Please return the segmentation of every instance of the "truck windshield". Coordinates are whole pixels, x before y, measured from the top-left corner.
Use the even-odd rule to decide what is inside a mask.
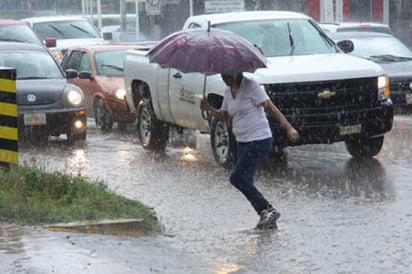
[[[294,20],[268,20],[250,21],[230,23],[215,25],[213,27],[226,30],[231,31],[245,38],[253,44],[259,47],[263,52],[265,56],[269,57],[295,55],[319,54],[336,53],[337,49],[332,41],[326,37],[324,33],[320,31],[308,20],[292,19]]]

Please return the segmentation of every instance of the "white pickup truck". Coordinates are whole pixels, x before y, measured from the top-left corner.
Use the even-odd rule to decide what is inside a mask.
[[[250,12],[214,14],[192,16],[187,19],[183,28],[207,28],[209,20],[212,27],[231,31],[245,38],[260,48],[268,60],[267,68],[258,69],[255,73],[246,75],[255,79],[263,86],[270,97],[301,135],[297,143],[289,143],[284,130],[275,120],[269,118],[273,134],[274,150],[281,151],[285,146],[311,144],[327,144],[344,141],[349,152],[354,157],[372,157],[379,153],[382,147],[385,133],[391,130],[393,119],[393,106],[389,96],[388,78],[380,66],[372,62],[345,54],[321,29],[315,21],[303,14],[292,12],[270,11],[252,11]],[[203,96],[204,75],[197,73],[183,73],[175,69],[161,68],[158,64],[150,63],[145,51],[136,50],[127,52],[124,66],[126,93],[126,101],[131,111],[137,113],[137,133],[144,148],[162,150],[166,148],[170,126],[199,130],[203,133],[210,133],[213,152],[218,163],[226,164],[231,162],[236,148],[234,138],[229,125],[214,121],[210,116],[200,112],[200,101]],[[207,77],[205,90],[208,100],[217,107],[222,103],[225,86],[219,74]],[[349,51],[352,45],[350,41],[344,41],[341,46]]]

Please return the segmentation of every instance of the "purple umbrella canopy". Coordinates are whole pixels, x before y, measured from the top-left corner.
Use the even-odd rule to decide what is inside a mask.
[[[255,46],[245,39],[232,32],[216,29],[192,29],[176,32],[168,36],[162,40],[147,53],[149,57],[150,62],[157,63],[163,68],[174,68],[186,73],[193,72],[197,72],[209,75],[220,73],[253,72],[257,69],[265,67],[267,60],[263,55]]]

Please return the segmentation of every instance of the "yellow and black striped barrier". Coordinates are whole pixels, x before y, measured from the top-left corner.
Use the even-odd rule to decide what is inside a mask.
[[[9,168],[11,164],[18,164],[18,145],[17,112],[16,85],[15,81],[16,75],[16,70],[13,68],[0,67],[0,167],[5,167]]]

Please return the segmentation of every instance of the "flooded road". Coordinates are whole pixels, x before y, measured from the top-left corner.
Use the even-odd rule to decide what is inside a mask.
[[[351,158],[343,144],[307,146],[286,149],[287,161],[267,160],[257,174],[256,184],[282,215],[278,222],[279,230],[258,232],[254,230],[258,217],[246,200],[228,181],[230,170],[218,167],[212,156],[208,135],[198,135],[188,140],[192,148],[180,146],[179,138],[169,147],[165,155],[155,155],[143,150],[132,135],[115,131],[109,134],[101,134],[90,124],[86,145],[68,148],[59,141],[51,142],[49,148],[23,148],[20,153],[20,163],[34,164],[49,170],[57,170],[76,174],[105,182],[110,190],[129,198],[139,200],[152,207],[166,230],[163,234],[155,237],[139,238],[59,233],[54,233],[38,229],[21,232],[16,243],[20,251],[13,254],[13,248],[5,248],[7,236],[15,227],[0,226],[0,257],[7,264],[9,273],[386,273],[411,273],[412,266],[412,118],[408,116],[396,116],[393,129],[386,137],[382,152],[374,159],[367,161],[356,161]],[[64,253],[59,257],[59,248],[68,251],[73,258]]]

